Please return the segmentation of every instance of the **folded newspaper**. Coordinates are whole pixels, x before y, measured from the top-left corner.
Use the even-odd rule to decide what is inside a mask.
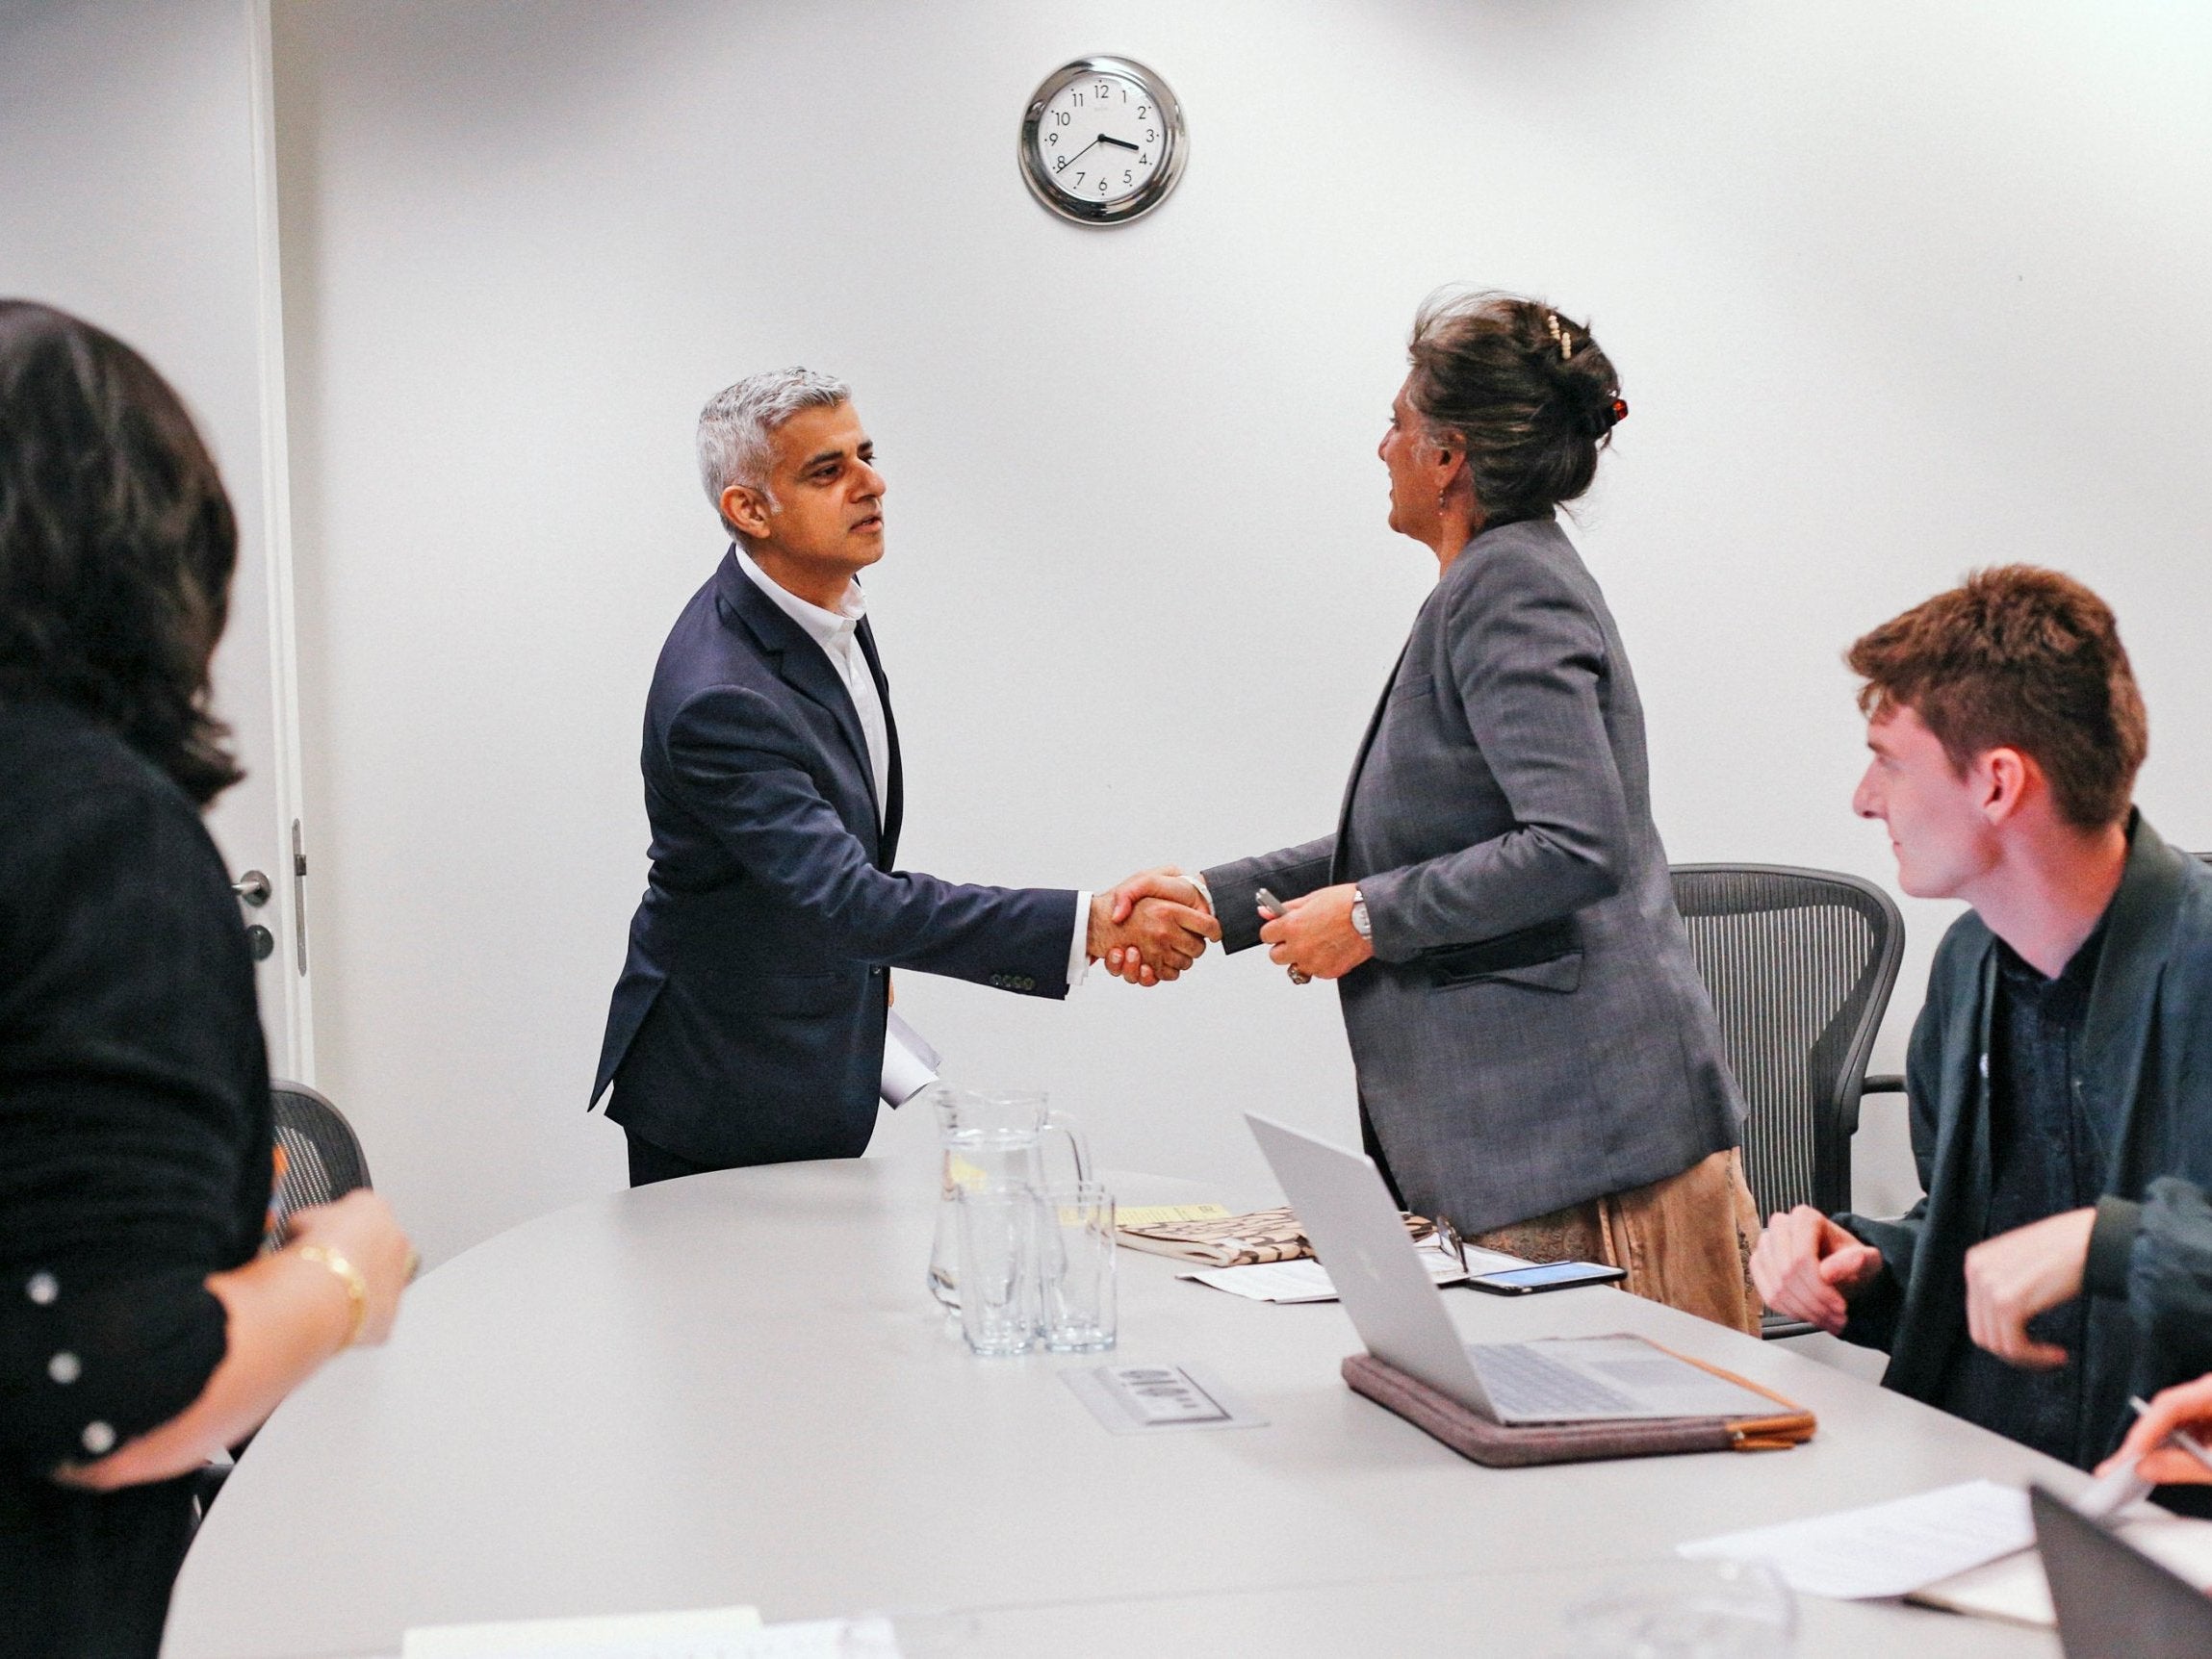
[[[1315,1255],[1292,1210],[1286,1207],[1242,1214],[1152,1224],[1121,1225],[1118,1230],[1122,1245],[1213,1267],[1225,1267],[1299,1260]],[[1404,1215],[1410,1237],[1417,1242],[1434,1235],[1434,1224],[1425,1217]]]

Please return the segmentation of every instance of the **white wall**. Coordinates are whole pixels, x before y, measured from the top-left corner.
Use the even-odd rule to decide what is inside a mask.
[[[255,0],[0,0],[0,294],[39,300],[78,314],[135,345],[171,383],[190,407],[221,470],[240,524],[241,546],[228,628],[214,667],[215,710],[229,723],[247,778],[218,801],[209,824],[234,874],[257,866],[275,883],[274,899],[258,916],[280,943],[258,976],[273,1070],[302,1076],[312,1064],[301,1036],[305,995],[295,967],[288,850],[296,741],[283,686],[289,602],[281,541],[283,503],[265,459],[281,415],[273,302],[264,330],[264,245],[273,289],[274,241],[264,236],[257,147],[268,110],[256,97],[263,13]]]
[[[1448,278],[1525,289],[1593,319],[1634,407],[1578,536],[1617,610],[1649,707],[1659,824],[1676,859],[1775,859],[1890,875],[1882,837],[1847,815],[1861,741],[1838,652],[1854,634],[1983,561],[2033,558],[2074,570],[2117,603],[2154,713],[2145,805],[2167,834],[2212,846],[2212,803],[2195,757],[2212,702],[2202,653],[2212,257],[2211,24],[2183,4],[1856,6],[1163,3],[962,6],[322,4],[277,8],[278,105],[313,803],[321,820],[322,1069],[433,1256],[620,1178],[619,1133],[581,1110],[646,845],[635,763],[641,699],[667,623],[721,551],[687,459],[696,408],[738,374],[798,360],[849,377],[890,476],[890,555],[869,585],[906,742],[913,865],[998,882],[1104,882],[1145,861],[1218,861],[1325,830],[1357,735],[1430,574],[1424,550],[1385,530],[1378,438],[1414,302]],[[1106,1161],[1239,1182],[1257,1168],[1234,1110],[1250,1103],[1349,1136],[1351,1079],[1331,998],[1247,956],[1156,993],[1093,983],[1065,1008],[908,975],[899,1005],[975,1079],[1039,1078],[1089,1123]],[[1191,111],[1194,159],[1177,196],[1148,220],[1102,234],[1047,218],[1017,181],[1012,143],[1029,88],[1061,60],[1093,50],[1132,54],[1166,73]],[[1917,905],[1890,1062],[1945,907]]]

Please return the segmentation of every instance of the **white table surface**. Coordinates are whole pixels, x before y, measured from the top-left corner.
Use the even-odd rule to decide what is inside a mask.
[[[193,1544],[173,1600],[165,1659],[317,1659],[395,1653],[408,1625],[750,1603],[775,1621],[878,1610],[973,1609],[972,1655],[1267,1654],[1273,1659],[1383,1651],[1562,1653],[1559,1610],[1635,1563],[1663,1560],[1679,1541],[1919,1492],[1975,1476],[2078,1488],[2080,1473],[1828,1366],[1603,1287],[1508,1300],[1452,1289],[1445,1300],[1469,1340],[1633,1330],[1736,1369],[1814,1409],[1821,1433],[1803,1448],[1496,1470],[1469,1464],[1343,1386],[1336,1365],[1359,1344],[1340,1307],[1260,1305],[1177,1280],[1168,1260],[1121,1251],[1121,1360],[1196,1363],[1272,1420],[1266,1429],[1119,1438],[1104,1431],[1053,1373],[1101,1356],[970,1357],[923,1289],[937,1183],[933,1163],[904,1156],[724,1172],[589,1200],[517,1228],[452,1260],[413,1287],[392,1343],[342,1357],[285,1403],[242,1461]],[[1899,1605],[1840,1605],[1803,1598],[1800,1654],[2055,1654],[2049,1636]],[[1113,1176],[1126,1204],[1216,1196],[1179,1184]]]

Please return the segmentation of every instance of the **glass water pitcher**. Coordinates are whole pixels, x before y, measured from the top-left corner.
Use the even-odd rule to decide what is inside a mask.
[[[963,1190],[1025,1187],[1033,1189],[1092,1179],[1088,1146],[1067,1112],[1049,1110],[1044,1092],[959,1089],[939,1085],[933,1092],[941,1146],[940,1196],[928,1276],[930,1293],[950,1310],[961,1306],[956,1275],[959,1251],[958,1194]]]

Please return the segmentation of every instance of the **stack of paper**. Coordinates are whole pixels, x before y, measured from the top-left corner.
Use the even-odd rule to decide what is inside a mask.
[[[1218,1267],[1294,1261],[1313,1256],[1313,1249],[1288,1206],[1233,1216],[1209,1206],[1215,1213],[1164,1222],[1140,1221],[1133,1212],[1120,1212],[1117,1217],[1119,1241],[1128,1247]],[[1409,1237],[1418,1242],[1434,1236],[1434,1223],[1418,1215],[1405,1215]]]
[[[1909,1599],[1952,1611],[2048,1628],[2055,1624],[2055,1611],[2039,1554],[2027,1550],[1925,1586],[1912,1594]],[[2122,1538],[2201,1590],[2212,1591],[2212,1522],[2151,1512],[2143,1519],[2125,1520],[2118,1529]]]
[[[1337,1300],[1337,1292],[1320,1262],[1309,1259],[1190,1271],[1177,1276],[1251,1299],[1282,1304],[1323,1302]],[[1466,1267],[1440,1249],[1424,1247],[1417,1252],[1435,1282],[1441,1285],[1463,1281],[1471,1272],[1484,1272],[1528,1265],[1519,1259],[1498,1253],[1468,1249]]]
[[[745,1607],[670,1613],[461,1624],[418,1628],[405,1633],[400,1659],[899,1659],[899,1646],[890,1622],[883,1618],[842,1619],[762,1625],[756,1609]]]
[[[2030,1546],[2035,1540],[2027,1498],[2022,1491],[1981,1479],[1882,1504],[1684,1544],[1677,1552],[1686,1557],[1767,1562],[1797,1592],[1839,1599],[1898,1597]]]

